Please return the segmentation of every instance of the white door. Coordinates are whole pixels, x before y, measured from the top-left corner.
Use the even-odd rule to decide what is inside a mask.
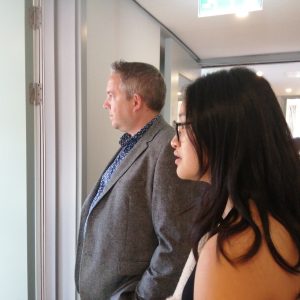
[[[1,40],[0,55],[0,137],[1,144],[0,149],[0,234],[1,238],[0,257],[0,281],[1,299],[9,299],[13,300],[24,299],[34,299],[35,295],[35,179],[34,152],[34,107],[29,104],[27,95],[28,91],[27,85],[33,74],[32,55],[32,45],[27,45],[27,38],[31,39],[28,29],[28,22],[26,22],[27,2],[23,0],[1,2],[0,17],[1,22],[0,31]]]

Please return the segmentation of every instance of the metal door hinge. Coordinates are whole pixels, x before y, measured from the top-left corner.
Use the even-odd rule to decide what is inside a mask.
[[[42,103],[43,95],[42,85],[39,83],[31,83],[29,89],[29,95],[30,103],[36,105],[40,105]]]
[[[40,6],[32,6],[30,9],[30,25],[33,30],[39,30],[42,24],[42,10]]]

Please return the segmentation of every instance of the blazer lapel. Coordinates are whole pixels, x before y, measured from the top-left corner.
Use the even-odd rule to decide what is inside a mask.
[[[126,157],[121,163],[104,189],[100,199],[104,197],[105,195],[116,183],[126,172],[138,158],[148,147],[148,145],[158,133],[166,124],[164,120],[163,120],[161,116],[157,121],[157,122],[153,124],[141,139],[134,147],[129,153]]]

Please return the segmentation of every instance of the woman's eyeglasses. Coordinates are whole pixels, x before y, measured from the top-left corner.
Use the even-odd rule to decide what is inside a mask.
[[[191,122],[179,122],[173,121],[173,126],[175,130],[178,141],[180,142],[180,138],[182,130],[182,129],[186,129],[186,126],[191,125]]]

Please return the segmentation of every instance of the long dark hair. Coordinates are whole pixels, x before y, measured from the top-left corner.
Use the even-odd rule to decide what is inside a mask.
[[[208,233],[212,236],[217,233],[217,249],[226,259],[232,263],[247,261],[257,253],[264,238],[271,254],[279,266],[291,273],[300,273],[300,161],[297,153],[288,127],[275,95],[268,82],[247,68],[234,68],[227,71],[219,71],[199,78],[186,88],[186,120],[192,124],[189,135],[196,148],[200,164],[200,173],[203,174],[209,169],[211,173],[211,186],[207,199],[199,212],[193,231],[194,250],[195,256],[198,242],[204,234]],[[274,245],[270,232],[268,215],[271,215],[283,225],[289,233],[298,250],[299,258],[296,265],[291,265],[283,258]],[[249,228],[253,229],[255,237],[253,244],[242,256],[233,261],[225,252],[224,247],[225,240]],[[262,232],[252,218],[250,210],[250,199],[254,202],[262,222]],[[234,209],[222,220],[222,215],[229,197],[232,201]]]

